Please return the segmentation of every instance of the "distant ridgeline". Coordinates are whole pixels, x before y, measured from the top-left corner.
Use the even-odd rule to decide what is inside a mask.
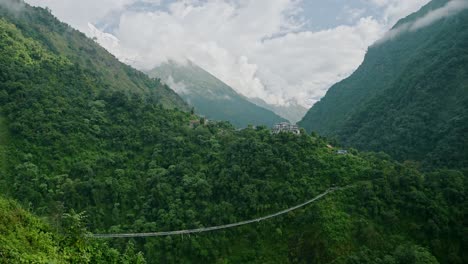
[[[337,139],[342,144],[355,147],[362,150],[383,151],[400,160],[422,161],[426,167],[468,168],[468,9],[439,20],[428,26],[413,30],[403,30],[433,10],[444,6],[448,1],[438,0],[431,2],[418,12],[403,19],[395,26],[395,32],[402,31],[395,36],[370,47],[363,63],[356,72],[346,79],[332,87],[321,101],[315,104],[299,124],[309,131],[315,131],[323,135]]]
[[[193,63],[189,61],[184,65],[172,61],[163,64],[152,70],[148,74],[152,77],[160,78],[170,85],[183,98],[192,106],[195,108],[195,112],[213,120],[222,121],[228,121],[238,128],[244,128],[251,124],[256,126],[263,125],[270,127],[279,122],[285,121],[285,119],[272,112],[253,103],[220,80]]]
[[[327,140],[314,134],[273,133],[263,126],[236,129],[229,122],[207,122],[193,114],[181,98],[165,85],[121,63],[90,39],[57,20],[46,10],[29,6],[13,0],[1,0],[0,8],[0,193],[8,198],[0,198],[0,263],[144,263],[143,252],[147,263],[379,263],[383,264],[426,263],[468,263],[466,248],[466,177],[463,172],[452,170],[421,171],[412,163],[398,163],[383,153],[360,153],[352,148],[346,152],[333,148]],[[86,235],[88,231],[96,234],[161,232],[219,226],[267,216],[302,203],[334,187],[353,186],[333,193],[312,204],[264,222],[209,233],[170,237],[126,240],[93,241]],[[462,49],[453,63],[464,58]],[[296,127],[285,125],[283,129],[295,131]],[[450,77],[464,76],[463,70]],[[462,28],[458,28],[459,37],[464,37]],[[456,48],[458,41],[454,39],[451,47]]]

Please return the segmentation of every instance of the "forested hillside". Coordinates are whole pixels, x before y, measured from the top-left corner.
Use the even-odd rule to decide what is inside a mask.
[[[0,148],[3,152],[0,173],[0,192],[46,220],[49,224],[44,224],[8,200],[0,199],[0,256],[7,264],[23,260],[64,263],[143,263],[143,257],[136,252],[143,251],[147,263],[464,263],[468,262],[465,221],[467,177],[465,171],[439,170],[423,173],[411,162],[399,163],[382,153],[361,153],[350,148],[348,155],[338,155],[325,139],[315,135],[272,134],[268,128],[261,126],[238,131],[228,122],[203,124],[203,119],[182,110],[187,107],[167,87],[111,59],[108,63],[120,66],[103,68],[77,61],[91,51],[61,51],[45,40],[58,28],[66,27],[44,10],[27,6],[14,13],[0,5],[0,114]],[[311,199],[332,186],[350,186],[302,209],[269,221],[223,231],[186,236],[108,240],[109,246],[87,237],[85,228],[94,233],[167,231],[232,223],[276,212]],[[140,90],[107,82],[107,76],[123,73],[118,69],[125,69],[136,79],[128,83],[147,84]],[[66,34],[76,34],[75,43],[84,43],[110,56],[83,35],[68,29]],[[192,121],[202,119],[199,125]]]
[[[20,0],[5,0],[1,2],[0,17],[15,25],[19,32],[27,38],[32,38],[37,43],[32,46],[40,46],[40,51],[36,49],[36,56],[43,54],[43,50],[59,58],[71,68],[80,69],[95,89],[90,89],[97,93],[102,90],[119,91],[127,93],[150,94],[166,107],[188,110],[189,108],[181,98],[168,87],[162,84],[156,79],[150,79],[144,74],[120,62],[112,55],[82,33],[57,20],[45,9],[27,6]],[[16,52],[20,60],[45,60],[46,58],[35,57],[25,58],[18,54],[22,51],[14,51],[11,40],[2,37],[3,44],[10,48],[2,52]],[[3,78],[14,76],[6,76],[8,67],[14,67],[3,62],[2,68]],[[27,46],[22,49],[28,49],[36,47]],[[23,62],[14,60],[18,63]]]
[[[180,96],[185,99],[188,104],[194,107],[196,112],[211,120],[224,121],[228,121],[238,128],[244,128],[250,125],[265,125],[271,127],[276,123],[286,121],[285,119],[268,110],[248,101],[248,99],[238,93],[232,88],[198,66],[189,61],[184,65],[171,61],[159,66],[149,72],[149,76],[160,78],[167,83],[171,83]]]
[[[72,263],[146,263],[141,252],[136,252],[134,246],[131,242],[127,244],[125,253],[121,254],[116,250],[109,247],[103,242],[90,239],[82,235],[86,233],[83,220],[84,215],[72,212],[62,215],[61,226],[55,226],[56,230],[42,220],[32,215],[24,210],[16,203],[0,197],[0,263]]]
[[[442,19],[426,27],[405,32],[370,47],[363,63],[353,75],[332,87],[324,98],[314,106],[299,124],[309,131],[316,131],[323,135],[336,138],[342,144],[364,150],[383,151],[400,160],[409,160],[422,161],[425,167],[437,167],[464,168],[468,166],[468,50],[468,9]],[[400,21],[395,28],[399,29],[421,18],[429,12],[446,4],[447,0],[437,0],[431,2],[416,13]]]

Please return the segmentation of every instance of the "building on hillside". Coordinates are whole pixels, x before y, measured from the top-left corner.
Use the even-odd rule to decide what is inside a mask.
[[[346,150],[340,149],[341,150],[337,150],[336,153],[339,155],[344,155],[348,154],[348,151]]]
[[[299,127],[296,125],[291,124],[286,122],[275,124],[272,130],[273,135],[274,134],[278,134],[282,132],[286,132],[295,134],[296,135],[300,135],[301,132],[300,131]]]

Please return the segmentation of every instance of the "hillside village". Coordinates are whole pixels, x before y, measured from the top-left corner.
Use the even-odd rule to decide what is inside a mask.
[[[272,129],[272,133],[274,134],[278,134],[282,132],[286,132],[295,134],[296,135],[300,135],[301,133],[299,126],[295,125],[296,124],[291,124],[287,122],[280,122],[282,123],[275,124],[273,128]]]

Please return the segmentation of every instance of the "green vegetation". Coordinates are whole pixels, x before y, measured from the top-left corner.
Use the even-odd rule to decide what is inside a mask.
[[[26,6],[22,13],[13,14],[0,6],[0,87],[1,113],[8,129],[7,156],[9,165],[1,176],[0,189],[35,214],[46,217],[48,226],[22,210],[15,203],[0,199],[0,256],[8,263],[22,262],[115,263],[144,263],[142,252],[149,263],[420,263],[467,263],[465,222],[467,177],[462,171],[440,170],[422,173],[413,162],[397,163],[383,153],[361,153],[351,149],[347,155],[337,155],[325,139],[315,135],[272,134],[266,127],[249,128],[239,131],[227,122],[190,124],[197,116],[176,109],[186,107],[167,87],[112,60],[106,63],[134,72],[132,83],[149,83],[145,90],[122,89],[106,79],[112,75],[112,67],[100,69],[100,62],[91,61],[95,68],[74,59],[86,57],[88,52],[75,51],[81,56],[56,50],[48,39],[65,26],[57,22],[47,11]],[[249,219],[278,211],[308,200],[334,185],[343,186],[351,183],[354,187],[335,193],[308,207],[269,221],[233,229],[190,236],[110,240],[108,245],[86,237],[87,230],[97,233],[165,231],[223,224]],[[99,50],[103,57],[110,56],[83,36],[69,29],[74,45],[89,44],[89,50]]]
[[[361,150],[384,151],[400,161],[409,160],[420,161],[425,168],[429,167],[468,168],[468,78],[468,27],[468,10],[441,20],[429,26],[413,32],[404,33],[391,40],[370,47],[364,62],[353,75],[332,87],[324,98],[314,106],[299,124],[309,131],[315,131],[323,135],[335,138],[342,144],[355,147]],[[429,11],[445,4],[446,0],[438,0],[430,3],[420,11],[402,20],[399,24],[407,23],[421,17]]]
[[[0,175],[2,175],[6,174],[7,158],[7,148],[9,140],[9,137],[8,128],[6,124],[6,121],[4,117],[0,115]]]
[[[87,75],[88,81],[93,83],[93,86],[98,86],[102,89],[107,90],[118,91],[142,94],[149,94],[158,99],[158,103],[162,104],[165,108],[177,108],[188,112],[189,108],[181,98],[168,87],[161,84],[158,79],[150,79],[145,74],[119,62],[116,58],[94,42],[93,40],[86,38],[84,34],[59,21],[54,17],[47,10],[26,5],[20,0],[5,0],[0,9],[0,17],[7,20],[14,25],[25,37],[34,39],[43,49],[55,56],[61,57],[76,68],[79,67]],[[33,61],[40,58],[33,57]],[[3,42],[4,46],[10,44]]]
[[[287,121],[271,111],[261,107],[249,101],[249,99],[241,95],[217,78],[191,62],[187,62],[187,65],[181,65],[174,62],[167,62],[150,71],[149,76],[161,78],[171,85],[179,94],[183,98],[191,105],[195,107],[195,111],[211,120],[228,121],[238,128],[244,128],[250,125],[264,125],[271,127],[276,123]]]
[[[19,205],[14,202],[0,197],[0,263],[101,263],[145,263],[141,253],[129,252],[122,254],[99,241],[93,241],[86,237],[86,231],[83,226],[83,215],[74,213],[68,214],[64,214],[61,228],[63,231],[60,236],[48,225],[41,220],[22,209]],[[132,243],[128,243],[127,248],[132,247]]]

